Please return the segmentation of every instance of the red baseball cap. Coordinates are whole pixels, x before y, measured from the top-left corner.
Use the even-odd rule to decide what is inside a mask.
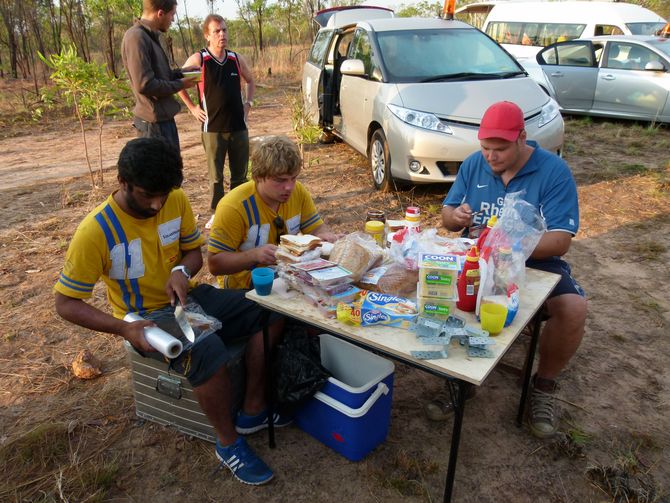
[[[522,110],[514,103],[507,101],[501,101],[490,106],[486,111],[482,119],[478,134],[478,139],[500,138],[512,142],[516,141],[519,137],[521,131],[525,129],[525,124]]]

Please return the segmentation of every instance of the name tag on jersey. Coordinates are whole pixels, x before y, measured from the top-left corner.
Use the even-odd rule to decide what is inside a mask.
[[[180,233],[181,217],[168,221],[158,226],[158,232],[162,247],[163,246],[167,246],[179,240]]]

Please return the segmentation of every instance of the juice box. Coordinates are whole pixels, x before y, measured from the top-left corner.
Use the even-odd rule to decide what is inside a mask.
[[[419,277],[417,295],[423,297],[448,299],[457,300],[457,282],[459,267],[458,255],[448,254],[437,254],[421,253],[419,257]]]

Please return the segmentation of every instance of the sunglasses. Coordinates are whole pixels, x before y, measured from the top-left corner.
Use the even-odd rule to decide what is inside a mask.
[[[274,220],[273,222],[277,231],[276,242],[278,246],[280,242],[280,237],[281,235],[286,233],[285,230],[285,223],[281,216],[277,215]]]

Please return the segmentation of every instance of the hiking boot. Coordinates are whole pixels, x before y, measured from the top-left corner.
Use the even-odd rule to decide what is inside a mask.
[[[235,443],[224,448],[217,439],[215,450],[216,456],[220,460],[222,465],[228,468],[236,479],[243,483],[251,485],[261,485],[270,481],[274,475],[272,471],[254,452],[248,445],[243,437],[238,437]]]
[[[533,387],[530,398],[529,425],[532,434],[538,438],[544,439],[553,437],[557,433],[559,424],[558,412],[553,393],[543,391]]]
[[[441,391],[435,399],[425,404],[424,411],[429,420],[434,421],[445,421],[450,417],[454,410],[453,402],[448,390]],[[474,386],[469,386],[468,390],[466,393],[466,401],[475,396],[476,390]]]
[[[250,434],[268,428],[268,422],[267,411],[264,411],[254,416],[247,415],[241,409],[237,415],[235,425],[236,431],[241,434]],[[288,425],[293,422],[293,417],[287,416],[276,412],[273,414],[274,418],[274,428],[280,428]]]

